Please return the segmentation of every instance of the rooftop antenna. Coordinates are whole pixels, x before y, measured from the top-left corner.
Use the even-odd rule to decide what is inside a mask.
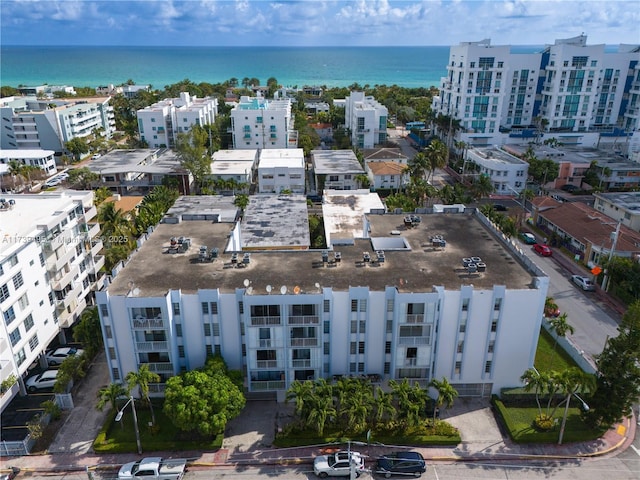
[[[268,294],[270,294],[272,290],[272,286],[270,284],[266,286],[266,290]]]
[[[287,288],[284,284],[280,289],[280,293],[283,295],[287,293]]]
[[[321,290],[321,288],[320,283],[316,282],[315,285],[315,287],[318,291],[319,293]]]

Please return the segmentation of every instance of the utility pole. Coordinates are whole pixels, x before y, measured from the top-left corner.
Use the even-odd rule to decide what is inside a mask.
[[[619,220],[617,224],[615,232],[612,235],[612,245],[611,249],[609,253],[607,264],[611,262],[617,243],[621,226],[622,220]],[[605,275],[603,279],[602,285],[602,289],[606,292],[608,291],[609,283],[609,265],[607,267],[605,270]]]

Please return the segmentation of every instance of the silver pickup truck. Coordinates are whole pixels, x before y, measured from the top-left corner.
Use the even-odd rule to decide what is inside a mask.
[[[135,462],[130,462],[123,465],[120,469],[118,475],[118,480],[125,480],[141,478],[156,480],[182,480],[186,469],[186,459],[163,459],[159,457],[149,457]]]

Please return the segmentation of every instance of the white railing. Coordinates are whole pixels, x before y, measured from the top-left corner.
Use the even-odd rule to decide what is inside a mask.
[[[170,372],[171,374],[174,370],[172,363],[166,362],[161,362],[159,363],[145,363],[147,364],[150,371],[158,373],[165,373]]]
[[[251,391],[258,391],[279,390],[283,390],[285,387],[285,381],[250,381],[250,387]]]
[[[168,348],[168,341],[146,341],[144,342],[137,342],[137,347],[138,351],[166,351]]]
[[[315,315],[306,315],[302,316],[290,316],[288,320],[289,325],[290,324],[318,324],[319,322],[319,316]]]
[[[291,338],[291,347],[312,346],[316,347],[318,343],[318,339],[314,337],[311,337],[307,338]]]
[[[155,319],[137,318],[133,320],[133,327],[136,328],[141,329],[160,328],[164,328],[165,326],[163,319]]]
[[[428,345],[430,342],[430,337],[399,337],[399,345],[410,345],[408,346],[417,345]]]
[[[278,361],[276,360],[257,360],[256,362],[257,368],[274,368],[278,367]]]
[[[291,363],[292,364],[292,368],[300,368],[304,367],[307,368],[311,367],[311,360],[309,359],[293,359]]]
[[[405,323],[424,323],[424,314],[407,314],[406,317]]]
[[[270,325],[281,325],[281,316],[251,316],[251,326]]]

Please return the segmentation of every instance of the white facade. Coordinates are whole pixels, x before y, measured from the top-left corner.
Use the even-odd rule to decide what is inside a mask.
[[[634,191],[628,192],[604,193],[594,193],[595,202],[593,208],[601,212],[631,229],[640,232],[640,192]]]
[[[24,165],[34,166],[40,168],[48,175],[52,175],[56,173],[55,152],[51,150],[30,150],[16,149],[14,150],[0,150],[0,163],[8,165],[11,161],[16,161]]]
[[[525,189],[528,175],[528,163],[514,156],[499,148],[471,148],[466,151],[466,164],[473,163],[477,165],[479,174],[489,176],[494,186],[494,193],[502,195],[509,195],[518,194]]]
[[[386,107],[378,102],[371,96],[365,96],[364,92],[351,92],[349,97],[345,98],[345,123],[351,134],[352,145],[361,148],[372,148],[378,145],[386,143],[387,138],[387,125],[388,111]]]
[[[304,150],[295,148],[297,149],[264,149],[259,152],[258,175],[258,191],[261,193],[279,193],[285,190],[289,190],[293,193],[305,194],[305,171]]]
[[[481,240],[483,234],[496,232],[480,214],[425,215],[422,220],[451,241],[453,250],[426,254],[420,246],[425,232],[409,230],[394,238],[388,234],[404,217],[386,214],[362,216],[363,236],[328,253],[331,261],[321,261],[321,251],[292,250],[296,239],[276,249],[252,250],[243,267],[230,268],[229,234],[242,237],[245,222],[255,234],[270,235],[269,217],[276,223],[290,212],[279,207],[277,212],[262,211],[257,219],[248,210],[240,225],[195,221],[159,225],[107,289],[96,293],[112,381],[121,381],[129,371],[136,371],[142,362],[165,379],[182,371],[200,367],[211,353],[221,353],[231,369],[245,370],[245,386],[249,393],[270,392],[282,400],[291,381],[346,375],[375,375],[385,380],[406,378],[424,385],[431,379],[446,376],[462,395],[490,395],[504,387],[521,385],[520,375],[533,364],[549,279],[532,263],[504,262],[504,254],[519,256],[515,248]],[[458,275],[452,264],[468,245],[487,262],[487,273],[470,278]],[[182,254],[156,256],[171,237],[183,235],[191,237],[193,249]],[[362,249],[385,245],[386,262],[369,265],[362,264]],[[194,264],[191,260],[202,244],[221,248],[215,261]],[[163,385],[152,385],[152,391],[160,394]],[[172,276],[162,275],[170,263]],[[339,251],[342,261],[332,260]],[[303,196],[289,201],[305,202]],[[468,240],[477,235],[477,244]]]
[[[510,46],[492,46],[489,39],[478,42],[466,42],[451,47],[447,77],[442,78],[440,95],[433,104],[437,113],[452,116],[460,121],[462,129],[459,133],[460,139],[473,145],[501,144],[518,139],[531,142],[537,137],[554,137],[566,144],[590,144],[600,133],[620,135],[625,131],[618,127],[624,124],[628,132],[637,127],[637,111],[623,100],[630,92],[629,87],[639,75],[633,64],[640,61],[640,46],[620,45],[617,52],[605,51],[605,45],[586,45],[587,36],[558,40],[538,53],[513,53]],[[546,125],[536,129],[536,118],[544,119]]]
[[[111,138],[115,130],[115,119],[113,108],[109,104],[110,97],[67,100],[55,100],[55,108],[48,105],[53,101],[40,101],[33,97],[8,97],[0,100],[0,111],[2,118],[1,149],[25,149],[34,150],[39,149],[52,150],[56,152],[66,152],[64,144],[74,138],[88,137],[98,131],[107,138]]]
[[[367,175],[370,181],[370,186],[376,189],[395,189],[402,188],[409,183],[410,179],[407,165],[399,162],[389,161],[375,161],[366,163]]]
[[[179,133],[188,133],[194,125],[204,126],[214,124],[218,111],[218,99],[213,97],[198,98],[182,91],[179,98],[165,99],[143,109],[137,111],[138,127],[141,140],[145,140],[150,148],[175,147]]]
[[[287,98],[276,100],[269,100],[263,97],[254,97],[242,96],[239,102],[231,112],[231,125],[233,144],[233,149],[276,149],[297,148],[297,132],[294,128],[294,117],[292,113],[291,99]]]
[[[214,152],[210,169],[210,177],[214,180],[222,180],[226,181],[233,180],[239,184],[243,184],[248,192],[256,169],[258,156],[258,150],[220,150]]]
[[[343,190],[354,190],[360,187],[357,180],[357,176],[365,173],[353,150],[312,150],[311,157],[315,178],[315,184],[319,195],[324,189]]]
[[[3,381],[11,375],[21,379],[29,367],[47,347],[61,329],[71,326],[91,299],[96,285],[100,285],[103,279],[98,273],[105,259],[96,255],[102,247],[98,224],[88,223],[97,214],[93,202],[93,192],[66,191],[36,195],[5,195],[0,206],[0,235],[4,239],[0,244],[0,308],[3,318],[0,327],[0,375]],[[10,394],[2,397],[3,408],[18,391],[17,385]]]

